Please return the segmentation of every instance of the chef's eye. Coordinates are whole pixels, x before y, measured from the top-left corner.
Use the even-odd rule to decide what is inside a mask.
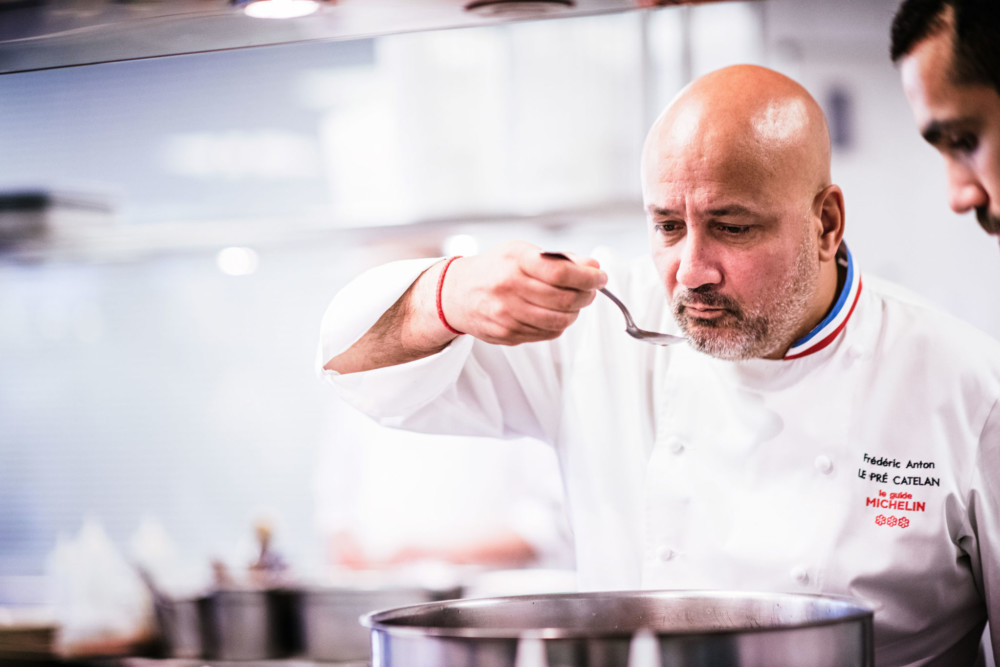
[[[729,225],[721,224],[716,228],[725,235],[737,237],[749,234],[751,227],[748,225]]]
[[[665,234],[674,234],[680,231],[683,227],[683,223],[672,221],[655,223],[656,230],[660,233]]]

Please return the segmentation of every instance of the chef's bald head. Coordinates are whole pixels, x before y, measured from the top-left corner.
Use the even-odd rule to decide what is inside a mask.
[[[643,152],[643,182],[650,178],[656,179],[665,161],[686,158],[696,164],[710,160],[728,161],[728,172],[736,181],[751,179],[762,184],[761,179],[779,181],[786,187],[796,184],[812,193],[830,184],[830,140],[825,118],[818,104],[803,87],[791,79],[770,69],[751,65],[737,65],[714,71],[696,80],[683,89],[657,119],[648,134]]]

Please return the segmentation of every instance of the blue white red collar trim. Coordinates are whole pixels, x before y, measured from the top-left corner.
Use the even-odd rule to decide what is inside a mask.
[[[851,253],[844,242],[838,252],[837,260],[841,269],[846,271],[846,276],[840,293],[830,313],[814,328],[805,336],[794,342],[783,358],[787,360],[797,359],[819,351],[828,346],[840,334],[854,310],[861,292],[862,285],[860,272],[856,270]]]

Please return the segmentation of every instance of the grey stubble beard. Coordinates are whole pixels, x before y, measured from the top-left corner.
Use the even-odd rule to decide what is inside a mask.
[[[721,359],[733,361],[767,357],[789,348],[800,327],[819,282],[819,268],[815,262],[817,242],[807,234],[800,248],[793,271],[780,283],[765,291],[759,303],[748,309],[731,297],[706,288],[685,289],[674,294],[671,305],[674,317],[691,346],[698,351]],[[692,318],[686,315],[684,305],[693,302],[728,310],[724,316],[714,320]]]

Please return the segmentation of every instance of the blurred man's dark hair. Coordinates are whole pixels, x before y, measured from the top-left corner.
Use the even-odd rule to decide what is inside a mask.
[[[951,75],[953,82],[960,85],[976,84],[992,86],[1000,95],[1000,0],[905,0],[898,9],[892,25],[890,54],[893,62],[897,63],[920,43],[927,38],[952,29],[953,58]]]

